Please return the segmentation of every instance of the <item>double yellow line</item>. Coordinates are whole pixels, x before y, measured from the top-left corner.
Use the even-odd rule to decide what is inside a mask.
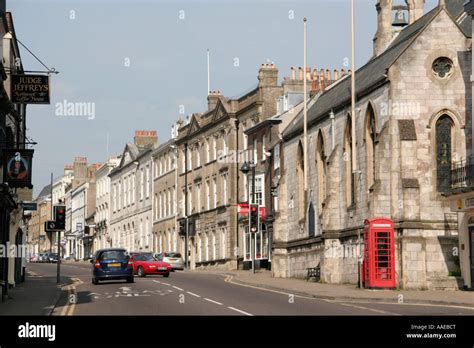
[[[77,302],[76,286],[78,286],[83,283],[79,278],[72,278],[73,282],[73,283],[66,286],[61,289],[63,290],[67,290],[68,292],[67,296],[66,303],[63,307],[60,314],[62,316],[72,316]],[[72,302],[71,299],[75,299]]]

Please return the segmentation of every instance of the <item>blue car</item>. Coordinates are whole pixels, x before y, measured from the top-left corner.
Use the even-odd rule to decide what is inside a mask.
[[[123,279],[127,281],[127,283],[133,283],[134,281],[133,264],[126,249],[120,248],[109,248],[99,250],[95,253],[94,258],[90,261],[93,265],[92,272],[92,283],[97,285],[99,281],[106,280],[116,280]]]

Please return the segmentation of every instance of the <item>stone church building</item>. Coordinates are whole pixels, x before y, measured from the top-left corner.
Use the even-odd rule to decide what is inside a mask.
[[[356,114],[351,116],[351,78],[346,76],[312,98],[308,114],[308,163],[304,163],[303,130],[303,115],[299,114],[282,133],[279,156],[282,170],[278,188],[279,210],[275,214],[272,269],[276,277],[305,277],[309,267],[321,267],[321,281],[331,283],[357,283],[359,236],[366,218],[384,216],[395,221],[395,254],[397,286],[406,289],[447,289],[462,286],[460,278],[455,277],[459,272],[457,214],[451,212],[449,200],[444,195],[450,188],[451,163],[472,154],[471,73],[471,19],[463,10],[463,0],[443,0],[430,12],[423,14],[424,0],[406,1],[407,6],[395,6],[391,0],[379,0],[377,4],[378,28],[374,41],[374,57],[356,72]],[[392,24],[402,10],[409,21],[403,28]],[[303,171],[306,165],[309,172],[308,190],[305,195]],[[355,143],[351,127],[355,123]]]

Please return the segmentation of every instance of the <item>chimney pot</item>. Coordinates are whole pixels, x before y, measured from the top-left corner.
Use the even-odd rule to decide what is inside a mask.
[[[291,66],[290,71],[291,69],[291,80],[295,80],[296,78],[296,72],[294,66]]]
[[[303,71],[302,67],[298,67],[299,75],[299,79],[300,81],[303,80]]]
[[[332,81],[331,75],[331,71],[330,69],[326,69],[326,79],[328,82]]]
[[[339,72],[336,68],[334,71],[334,81],[337,81],[339,78]]]

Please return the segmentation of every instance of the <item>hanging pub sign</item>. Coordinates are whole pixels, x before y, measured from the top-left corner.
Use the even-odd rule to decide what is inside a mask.
[[[48,75],[17,74],[11,76],[11,103],[32,104],[50,104],[50,79]]]
[[[32,188],[32,159],[34,150],[30,149],[2,149],[3,157],[3,182],[8,183],[9,187],[16,188],[21,188],[25,187]]]

